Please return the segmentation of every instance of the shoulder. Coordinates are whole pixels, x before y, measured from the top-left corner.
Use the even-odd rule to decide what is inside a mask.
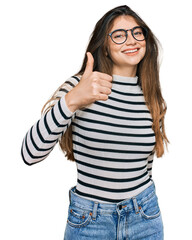
[[[78,84],[81,78],[81,75],[74,75],[65,80],[61,86],[61,87],[67,84],[71,85],[72,87]]]
[[[72,76],[65,80],[65,81],[61,86],[61,87],[67,84],[73,87],[76,86],[79,82],[82,76],[80,75],[74,75]]]
[[[55,97],[59,98],[61,97],[67,93],[75,87],[79,82],[81,78],[81,75],[74,75],[70,77],[63,82],[59,87],[54,94],[55,96]]]

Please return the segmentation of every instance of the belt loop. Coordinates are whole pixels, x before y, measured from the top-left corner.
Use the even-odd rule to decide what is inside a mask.
[[[92,217],[93,220],[95,220],[97,216],[97,214],[98,202],[94,202],[93,212]]]
[[[134,197],[132,197],[133,202],[136,214],[140,213],[139,212],[139,208],[137,203],[137,199]]]

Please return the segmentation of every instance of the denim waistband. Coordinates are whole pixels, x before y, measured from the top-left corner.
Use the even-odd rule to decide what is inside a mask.
[[[115,211],[124,208],[122,207],[126,207],[127,210],[130,210],[134,208],[137,212],[138,210],[138,206],[146,201],[153,195],[156,193],[156,188],[153,180],[152,179],[152,184],[140,193],[131,198],[129,198],[117,203],[102,203],[98,201],[90,200],[80,196],[79,195],[75,193],[76,186],[73,186],[69,191],[69,196],[70,204],[81,208],[83,209],[90,210],[104,211],[114,212]]]

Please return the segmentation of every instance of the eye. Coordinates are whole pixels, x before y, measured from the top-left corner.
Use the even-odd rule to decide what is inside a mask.
[[[137,36],[143,36],[143,32],[142,28],[136,28],[133,32],[134,35]]]
[[[143,34],[142,31],[136,31],[135,30],[134,35],[142,35]]]
[[[115,35],[114,38],[122,38],[124,36],[121,34],[117,35]]]
[[[113,33],[112,37],[115,39],[120,39],[125,37],[125,32],[123,31],[117,31]]]

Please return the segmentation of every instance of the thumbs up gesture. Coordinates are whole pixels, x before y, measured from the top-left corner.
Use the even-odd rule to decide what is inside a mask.
[[[70,91],[65,95],[66,102],[70,110],[73,112],[77,109],[79,109],[88,105],[98,100],[102,100],[106,101],[108,99],[108,95],[111,93],[112,83],[112,76],[111,76],[107,74],[95,71],[93,71],[94,62],[94,58],[90,52],[87,52],[87,62],[85,70],[83,74],[79,83]]]

